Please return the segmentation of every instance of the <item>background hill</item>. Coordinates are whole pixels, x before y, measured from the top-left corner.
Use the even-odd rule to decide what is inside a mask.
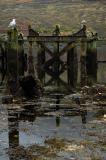
[[[105,36],[106,36],[106,1],[104,0],[0,0],[0,12],[1,10],[0,17],[0,30],[4,29],[5,28],[6,29],[8,25],[12,18],[16,18],[18,24],[22,29],[26,29],[28,24],[32,24],[31,25],[38,30],[42,30],[51,29],[56,25],[54,24],[60,24],[62,30],[70,30],[74,31],[80,27],[80,23],[84,18],[87,22],[87,25],[97,31],[100,35]]]

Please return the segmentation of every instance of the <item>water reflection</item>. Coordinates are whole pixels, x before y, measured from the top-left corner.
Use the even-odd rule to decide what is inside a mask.
[[[9,148],[14,148],[18,146],[19,146],[19,128],[18,117],[18,113],[12,113],[12,111],[10,110],[8,110],[8,121],[9,135]]]
[[[20,136],[19,132],[20,128],[19,130],[19,125],[20,121],[22,121],[26,123],[24,124],[28,124],[25,122],[36,122],[37,113],[36,112],[36,106],[27,105],[22,108],[25,108],[21,111],[14,110],[10,109],[8,109],[8,125],[9,133],[8,131],[9,137],[8,135],[9,141],[9,149],[12,149],[18,147],[20,145],[19,142],[19,134]],[[73,109],[72,112],[71,110],[73,117],[74,115],[76,116],[80,116],[82,120],[82,124],[83,122],[85,125],[86,121],[87,111],[85,108],[82,112],[82,110],[78,112],[79,111],[77,111]],[[58,109],[58,111],[62,110],[60,102],[61,98],[61,96],[64,96],[62,95],[56,94],[54,95],[56,99],[56,112]],[[57,127],[61,127],[62,122],[61,119],[64,119],[58,115],[56,116],[55,117],[55,126]],[[10,160],[13,160],[12,156],[10,154]],[[75,113],[77,112],[77,114]],[[64,111],[64,108],[63,109]]]
[[[60,104],[59,106],[61,98],[65,95],[60,93],[55,93],[50,95],[54,98],[55,98],[56,102],[56,110],[59,110],[60,108]]]
[[[8,110],[8,127],[9,131],[8,135],[9,139],[9,149],[13,149],[19,146],[19,128],[18,117],[18,113],[14,113],[10,110]],[[9,158],[10,160],[14,160],[14,159],[11,154],[9,154]]]
[[[21,110],[13,109],[8,109],[8,125],[9,133],[8,131],[9,145],[9,150],[12,150],[16,148],[20,148],[22,146],[26,147],[24,149],[28,147],[26,146],[30,146],[33,144],[42,144],[44,140],[45,142],[46,137],[51,137],[55,136],[57,137],[59,136],[60,138],[67,137],[68,139],[75,138],[77,139],[82,133],[82,129],[84,134],[85,130],[88,129],[87,125],[84,124],[89,123],[94,115],[94,113],[92,114],[87,111],[87,108],[83,107],[81,107],[82,109],[77,110],[74,108],[69,110],[67,109],[68,107],[66,105],[66,109],[64,109],[63,105],[61,103],[61,96],[57,95],[51,95],[58,98],[56,99],[55,100],[55,109],[54,113],[58,113],[62,111],[72,112],[71,113],[71,115],[66,117],[55,114],[54,116],[44,117],[42,114],[42,117],[39,117],[37,112],[36,109],[38,107],[37,104],[35,106],[27,105],[24,106],[22,110],[22,107]],[[19,159],[19,157],[13,157],[13,156],[10,151],[9,154],[9,158],[10,160]],[[101,116],[103,116],[105,111],[103,111],[102,109],[97,112],[97,109],[95,113],[101,113],[100,117]],[[56,105],[58,106],[58,110],[56,110]],[[95,115],[96,117],[99,115]],[[89,117],[90,114],[90,119]]]
[[[87,110],[85,108],[82,112],[81,110],[81,116],[83,125],[84,124],[86,124]]]
[[[19,122],[22,121],[34,122],[36,118],[36,114],[35,107],[33,106],[27,105],[27,106],[23,111],[19,112],[16,110],[8,109],[8,125],[9,133],[8,131],[9,145],[9,150],[14,149],[20,146],[19,141],[19,134],[20,136],[19,129]],[[14,158],[10,152],[9,151],[10,155],[9,153],[9,158],[10,160],[14,160]]]
[[[56,127],[59,127],[61,122],[61,120],[60,116],[56,116]]]

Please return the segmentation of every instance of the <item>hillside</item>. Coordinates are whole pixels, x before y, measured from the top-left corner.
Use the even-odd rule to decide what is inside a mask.
[[[87,22],[87,25],[97,31],[101,35],[106,36],[106,1],[90,0],[39,0],[0,0],[0,12],[1,10],[0,17],[0,30],[4,29],[5,28],[6,29],[8,25],[12,18],[16,18],[18,25],[22,27],[20,28],[26,29],[28,24],[34,25],[33,26],[33,27],[39,29],[37,30],[48,29],[52,29],[55,25],[56,24],[60,24],[62,30],[75,30],[80,27],[80,23],[84,18]]]

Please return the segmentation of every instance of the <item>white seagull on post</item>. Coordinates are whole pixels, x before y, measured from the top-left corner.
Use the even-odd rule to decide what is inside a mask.
[[[87,22],[86,21],[86,20],[82,20],[81,23],[81,30],[84,26],[84,24],[85,26]]]
[[[13,30],[16,26],[16,19],[13,19],[10,23],[8,27],[12,28]]]

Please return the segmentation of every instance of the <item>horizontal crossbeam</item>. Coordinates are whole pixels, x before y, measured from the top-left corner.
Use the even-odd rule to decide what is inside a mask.
[[[87,39],[85,36],[28,36],[28,38],[27,36],[28,40],[34,42],[32,41],[41,42],[53,42],[51,43],[56,42],[63,42],[70,43],[68,42],[79,41],[77,42],[84,40],[82,41],[87,41],[91,39]]]
[[[67,83],[64,81],[59,77],[59,78],[55,80],[58,80],[59,83],[67,87],[68,87]],[[47,81],[45,85],[46,85],[46,86],[51,84],[55,79],[53,77],[48,81]]]

